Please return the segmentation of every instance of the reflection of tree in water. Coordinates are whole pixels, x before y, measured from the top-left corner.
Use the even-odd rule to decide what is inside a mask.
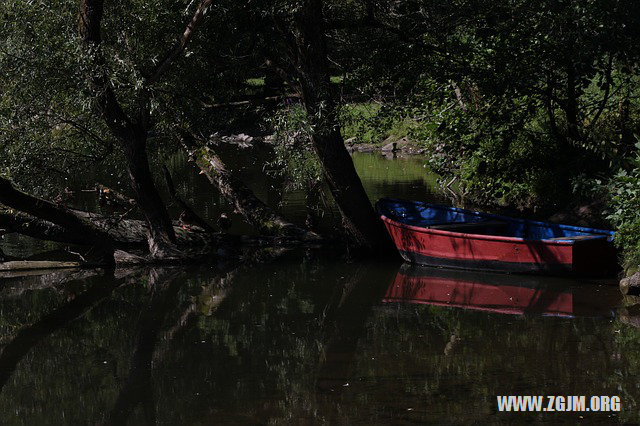
[[[41,335],[16,365],[0,395],[0,423],[16,423],[20,419],[43,425],[63,416],[72,423],[151,423],[182,424],[226,422],[252,423],[317,421],[338,422],[437,422],[446,419],[459,422],[488,420],[496,393],[517,393],[525,389],[550,394],[614,393],[613,382],[598,383],[595,378],[618,371],[623,390],[634,396],[634,380],[623,378],[639,370],[630,351],[624,363],[612,356],[619,352],[610,323],[591,318],[571,319],[507,316],[426,306],[378,303],[396,270],[376,265],[346,264],[295,254],[268,265],[252,266],[225,273],[213,270],[183,271],[177,277],[170,271],[137,273],[136,284],[121,286],[60,328]],[[24,295],[0,315],[2,322],[26,307],[18,303]],[[65,306],[66,300],[53,298],[45,303],[59,308],[39,309],[44,315]],[[78,289],[85,292],[93,287],[87,282]],[[628,332],[626,347],[634,346]],[[461,340],[450,346],[452,335]],[[592,377],[584,371],[601,371]],[[27,296],[25,304],[36,300]]]
[[[28,291],[18,299],[14,299],[11,294],[0,293],[3,300],[2,321],[19,316],[20,312],[40,313],[20,321],[21,325],[3,336],[4,345],[0,354],[0,369],[3,387],[0,393],[0,410],[2,422],[12,422],[6,416],[13,416],[14,421],[18,418],[26,419],[42,425],[51,422],[53,413],[73,419],[82,420],[85,413],[78,413],[78,417],[74,417],[71,401],[77,400],[79,392],[68,384],[68,380],[81,384],[86,377],[77,374],[92,375],[91,364],[98,362],[94,357],[109,358],[109,353],[98,354],[94,347],[100,346],[109,328],[91,322],[90,318],[98,307],[105,302],[113,291],[128,281],[127,275],[109,276],[98,276],[96,272],[71,273],[67,283],[61,278],[62,274],[54,274],[50,277],[45,276],[37,280],[45,288],[34,291]],[[80,337],[64,333],[68,329],[82,331]],[[51,403],[51,391],[56,395],[55,402]],[[76,290],[76,296],[68,292],[69,288]],[[7,296],[13,303],[5,304]],[[79,325],[93,325],[89,329]],[[59,380],[62,373],[65,380]],[[74,364],[69,371],[69,364]],[[88,347],[92,343],[97,346]]]
[[[590,318],[569,319],[502,315],[423,305],[394,304],[377,309],[369,325],[368,341],[359,347],[358,365],[354,368],[362,379],[355,394],[362,389],[368,400],[373,400],[388,411],[377,413],[407,420],[438,423],[449,422],[490,421],[496,413],[495,396],[505,394],[524,394],[532,389],[541,394],[581,395],[596,392],[615,394],[615,387],[603,386],[599,375],[585,375],[585,371],[613,371],[614,367],[607,367],[612,347],[612,331],[608,321]],[[460,339],[452,350],[446,351],[452,336]],[[525,415],[520,419],[531,419]],[[359,408],[367,411],[364,405]]]
[[[97,303],[107,297],[112,291],[123,283],[124,279],[111,279],[100,276],[86,279],[89,288],[65,304],[45,315],[37,321],[22,328],[15,335],[10,337],[8,342],[4,345],[0,354],[0,391],[16,367],[17,363],[42,339],[78,319]]]
[[[106,300],[97,283],[86,282],[87,290],[74,298],[70,307],[64,304],[25,330],[36,330],[37,339],[28,345],[14,344],[24,350],[15,358],[16,370],[7,372],[11,375],[10,390],[0,393],[0,406],[8,407],[14,404],[15,389],[35,380],[42,394],[27,411],[43,419],[55,413],[65,413],[68,418],[119,423],[128,418],[149,421],[186,417],[194,419],[208,412],[219,398],[207,400],[201,407],[192,390],[202,387],[202,394],[233,395],[244,391],[237,386],[238,367],[274,358],[268,366],[267,377],[258,377],[256,383],[249,379],[244,390],[252,396],[267,383],[282,384],[271,372],[276,363],[272,344],[286,352],[289,346],[277,341],[289,339],[289,333],[279,334],[269,315],[275,301],[279,313],[302,311],[313,316],[314,305],[307,299],[300,299],[294,290],[283,284],[283,276],[273,278],[263,290],[273,294],[240,294],[219,318],[211,315],[224,299],[224,292],[216,291],[217,287],[245,286],[256,287],[256,278],[265,274],[264,270],[252,274],[250,267],[244,280],[234,283],[233,273],[207,273],[191,275],[190,279],[167,281],[160,275],[143,276],[137,280],[148,284],[125,286]],[[43,357],[48,365],[46,371],[33,368]],[[70,353],[79,362],[71,366],[64,362]],[[79,395],[84,399],[83,412],[75,406]],[[76,380],[89,387],[78,391]],[[174,411],[164,409],[176,405],[176,400],[182,401]],[[39,323],[48,324],[48,329],[40,331]],[[118,286],[107,280],[107,286],[112,290]],[[88,389],[100,389],[93,395],[87,395]],[[63,321],[48,321],[59,316],[65,317]],[[294,339],[306,339],[304,332]],[[152,397],[155,393],[160,401],[154,403]],[[52,304],[50,299],[42,311]],[[80,303],[82,310],[73,307]],[[245,323],[234,321],[245,318]],[[2,410],[5,415],[13,410]]]
[[[177,278],[178,273],[160,270],[151,270],[149,274],[149,286],[151,293],[147,307],[141,313],[138,323],[139,331],[136,348],[134,352],[128,377],[124,382],[112,409],[107,418],[105,424],[124,424],[138,405],[142,408],[145,421],[149,424],[155,424],[157,420],[156,413],[156,404],[154,400],[155,391],[152,382],[152,361],[159,338],[159,333],[165,321],[165,315],[176,302],[177,294],[181,284]]]

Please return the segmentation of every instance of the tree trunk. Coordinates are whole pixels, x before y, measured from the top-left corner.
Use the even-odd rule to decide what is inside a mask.
[[[138,136],[129,140],[122,141],[122,145],[127,161],[127,169],[135,198],[145,217],[148,227],[148,240],[149,250],[153,258],[173,257],[178,253],[175,247],[176,238],[171,220],[154,182],[149,166],[146,150],[146,135],[138,134]]]
[[[579,141],[582,139],[579,128],[578,119],[578,101],[577,78],[574,64],[569,60],[567,67],[567,97],[565,109],[567,122],[568,136],[574,143]]]
[[[82,245],[92,245],[93,241],[84,234],[79,234],[69,230],[50,221],[41,219],[18,211],[5,210],[0,207],[0,226],[4,227],[8,233],[16,233],[38,239],[48,241]]]
[[[148,112],[148,102],[140,102],[141,108],[138,122],[134,122],[121,107],[105,73],[105,62],[101,52],[101,36],[100,31],[103,12],[103,0],[80,0],[78,32],[83,42],[89,47],[88,51],[92,58],[94,69],[89,77],[90,85],[95,95],[97,109],[112,133],[121,145],[127,161],[127,168],[132,189],[148,224],[148,245],[152,258],[158,259],[180,257],[180,253],[175,246],[175,236],[169,215],[156,187],[150,171],[146,149],[146,119]]]
[[[345,226],[357,247],[371,252],[384,253],[393,253],[393,246],[389,237],[373,208],[346,148],[339,128],[336,105],[331,94],[330,80],[321,0],[305,0],[295,17],[295,37],[298,76],[301,85],[303,101],[313,130],[312,139],[313,145],[323,167],[325,176],[335,200],[341,212]]]

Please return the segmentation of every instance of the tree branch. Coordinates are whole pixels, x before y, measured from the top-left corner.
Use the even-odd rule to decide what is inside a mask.
[[[91,245],[95,242],[85,234],[80,234],[47,220],[19,211],[4,209],[0,205],[0,227],[4,229],[4,233],[17,233],[41,240],[72,244]],[[88,222],[96,228],[109,235],[115,247],[121,249],[145,248],[147,239],[147,223],[141,220],[113,218],[92,213],[74,210],[69,211]],[[212,244],[214,239],[209,233],[196,226],[187,231],[174,222],[174,229],[178,245],[182,247],[197,246],[205,247]]]
[[[591,130],[599,119],[602,113],[606,106],[607,102],[609,98],[611,85],[611,78],[613,58],[613,54],[610,53],[606,71],[605,72],[605,92],[599,108],[591,122],[587,128],[587,132]]]
[[[178,56],[182,54],[192,37],[194,31],[201,22],[208,8],[212,4],[213,0],[203,0],[198,7],[190,22],[187,24],[186,28],[181,37],[176,43],[174,47],[169,51],[165,55],[158,63],[151,72],[145,83],[146,86],[151,86],[159,79],[169,66]]]
[[[170,173],[166,165],[163,165],[163,172],[167,186],[170,195],[182,210],[181,219],[190,221],[190,223],[198,226],[210,233],[214,233],[215,229],[211,226],[203,219],[193,211],[193,210],[177,193]]]

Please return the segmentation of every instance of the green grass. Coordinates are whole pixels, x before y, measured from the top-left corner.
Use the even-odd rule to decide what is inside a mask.
[[[265,84],[265,78],[263,77],[259,77],[261,78],[250,78],[245,81],[248,86],[257,87],[263,87]]]
[[[389,114],[385,114],[381,105],[376,103],[361,103],[347,104],[342,107],[340,113],[340,122],[344,139],[356,138],[356,143],[377,144],[381,143],[387,138],[392,137],[397,140],[408,135],[413,127],[417,125],[415,121],[408,117],[400,117]]]
[[[263,77],[258,77],[254,78],[249,78],[245,80],[245,82],[248,86],[257,87],[263,87],[265,84],[265,78]],[[343,76],[331,76],[330,78],[330,82],[334,84],[341,84],[343,81]]]

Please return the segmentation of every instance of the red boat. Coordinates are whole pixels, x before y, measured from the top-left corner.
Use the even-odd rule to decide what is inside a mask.
[[[613,245],[613,231],[540,222],[514,218],[451,207],[411,201],[390,199],[380,199],[376,207],[402,257],[409,262],[431,266],[519,273],[538,273],[592,275],[610,275],[618,270],[616,251]]]
[[[587,287],[594,291],[585,290],[584,286],[576,287],[574,282],[554,278],[520,277],[482,272],[458,271],[409,265],[405,264],[398,273],[384,296],[383,302],[389,303],[394,302],[424,304],[460,308],[506,314],[532,314],[550,316],[572,317],[577,316],[612,317],[621,299],[621,294],[614,287]]]

